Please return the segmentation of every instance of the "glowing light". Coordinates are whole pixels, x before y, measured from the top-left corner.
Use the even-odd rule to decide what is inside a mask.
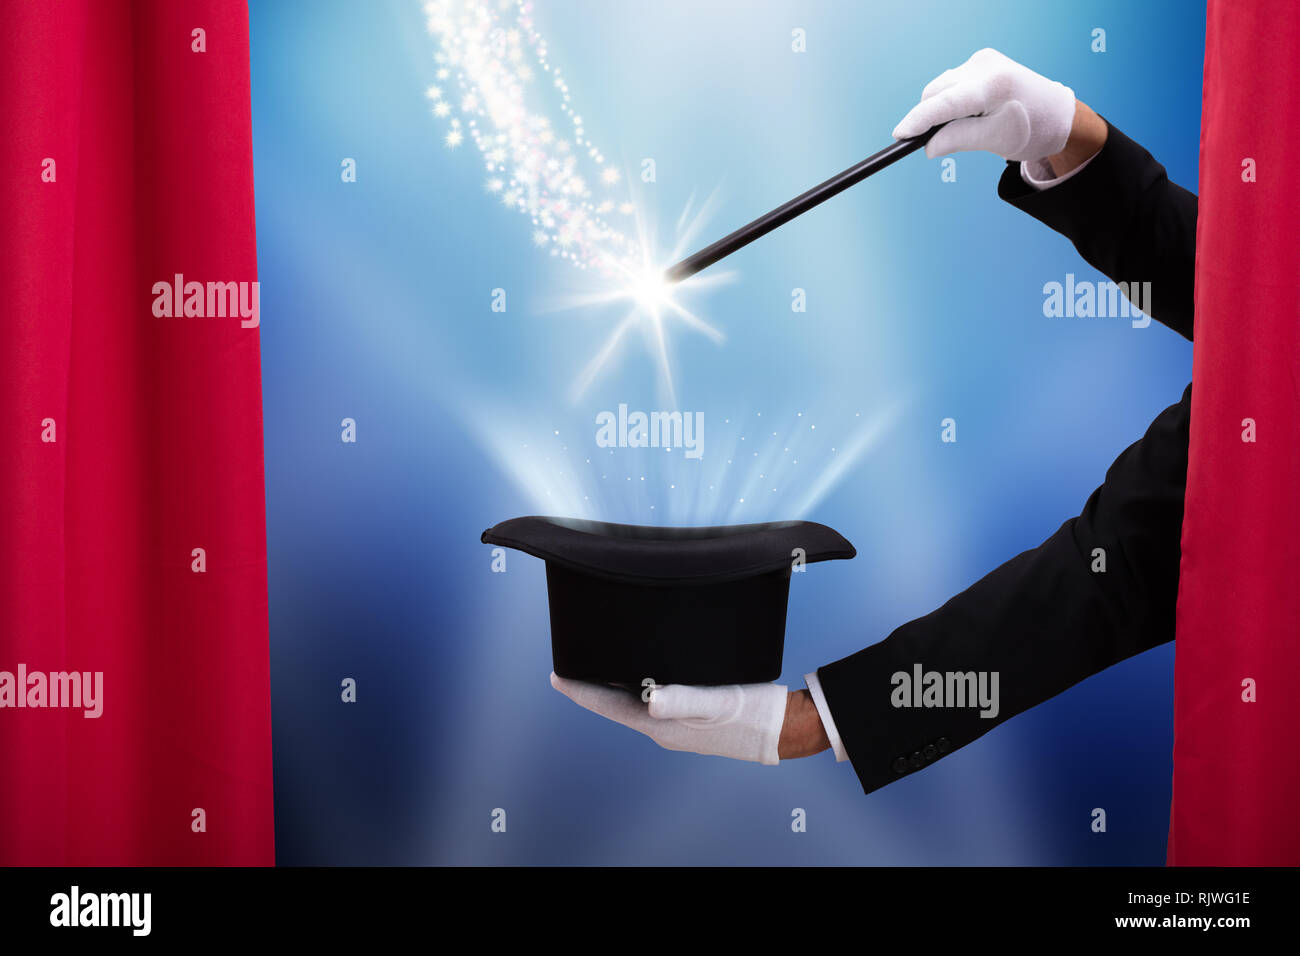
[[[669,285],[662,278],[666,263],[678,260],[710,208],[685,209],[677,224],[673,254],[656,258],[652,231],[619,169],[606,163],[604,153],[590,140],[582,115],[573,108],[571,87],[551,61],[546,44],[534,26],[531,0],[430,0],[424,6],[429,31],[438,41],[436,77],[449,81],[448,63],[456,67],[454,95],[434,85],[426,90],[436,117],[449,121],[444,143],[452,149],[469,137],[481,153],[492,176],[485,182],[488,193],[501,194],[502,205],[529,217],[533,244],[591,275],[590,292],[561,300],[560,309],[624,302],[630,307],[576,381],[576,398],[617,354],[628,332],[638,328],[656,356],[669,394],[673,391],[666,326],[674,322],[720,343],[723,334],[683,306],[682,294],[731,279],[731,273],[713,273],[708,280]],[[593,198],[589,182],[623,194]],[[550,75],[550,83],[532,84],[537,74]]]
[[[667,303],[671,296],[671,284],[665,279],[663,271],[650,269],[634,276],[629,281],[629,292],[638,305],[651,314],[657,313]]]

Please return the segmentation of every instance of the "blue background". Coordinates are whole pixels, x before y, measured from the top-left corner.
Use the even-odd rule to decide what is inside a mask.
[[[623,313],[614,307],[545,311],[555,296],[582,291],[590,277],[533,246],[528,220],[485,193],[482,160],[471,143],[450,151],[424,93],[437,65],[418,2],[250,3],[269,538],[277,851],[280,864],[1163,864],[1171,779],[1172,645],[1123,663],[1018,717],[928,769],[865,797],[850,767],[825,754],[772,767],[676,753],[583,710],[552,690],[543,563],[511,551],[505,574],[493,574],[481,530],[520,513],[580,514],[629,523],[699,524],[804,517],[834,526],[858,546],[856,560],[815,565],[792,581],[783,683],[882,638],[1052,532],[1079,509],[1112,460],[1191,379],[1191,346],[1160,325],[1134,330],[1125,319],[1045,319],[1044,282],[1099,278],[1062,238],[996,198],[997,156],[960,154],[955,183],[941,183],[939,162],[913,156],[731,257],[736,280],[688,303],[727,337],[722,344],[670,324],[675,405],[668,405],[654,355],[633,342],[576,401],[571,384]],[[930,78],[988,45],[1063,83],[1165,163],[1172,180],[1196,189],[1204,3],[851,2],[539,2],[536,19],[594,142],[628,174],[655,157],[658,181],[640,188],[643,211],[658,223],[664,252],[683,206],[716,190],[719,205],[700,235],[700,246],[881,147]],[[593,416],[622,402],[634,409],[674,408],[705,413],[704,459],[650,449],[597,449]],[[339,703],[342,678],[358,680],[358,703]],[[940,419],[957,419],[958,443],[940,443]],[[341,158],[357,159],[358,182],[340,182]],[[807,809],[807,833],[791,833],[791,808]],[[357,444],[340,442],[342,418],[357,420]],[[1090,832],[1092,808],[1107,809],[1107,833]],[[1108,52],[1090,52],[1092,28],[1106,28]],[[507,289],[508,311],[490,311],[491,289]],[[792,28],[807,30],[807,53],[790,51]],[[508,811],[505,835],[488,827],[495,807]],[[794,287],[807,290],[807,313],[790,311]]]

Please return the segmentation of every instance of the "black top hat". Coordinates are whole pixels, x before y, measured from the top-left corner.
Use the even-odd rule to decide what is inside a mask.
[[[765,682],[780,676],[789,583],[792,570],[808,563],[856,556],[855,548],[835,530],[816,522],[794,521],[715,527],[651,527],[532,515],[505,521],[483,532],[481,541],[520,550],[546,560],[554,671],[561,677],[640,688],[647,677],[662,686],[671,683],[705,685]]]

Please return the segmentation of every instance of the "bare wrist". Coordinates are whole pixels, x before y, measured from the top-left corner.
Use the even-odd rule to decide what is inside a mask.
[[[813,755],[829,748],[830,743],[810,693],[805,689],[787,694],[785,718],[778,744],[778,756],[783,760]]]
[[[1074,117],[1069,137],[1063,150],[1046,158],[1054,174],[1058,178],[1072,171],[1096,154],[1106,142],[1108,132],[1107,123],[1083,102],[1076,100]]]

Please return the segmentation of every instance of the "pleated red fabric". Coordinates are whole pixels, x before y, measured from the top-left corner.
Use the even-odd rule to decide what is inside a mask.
[[[6,174],[0,178],[3,237],[0,286],[7,313],[0,327],[0,423],[7,437],[0,506],[0,864],[143,865],[274,863],[264,488],[258,328],[240,315],[159,315],[155,283],[241,283],[251,305],[256,273],[247,15],[245,0],[85,2],[0,4],[0,121]]]
[[[1295,749],[1296,726],[1300,726],[1300,192],[1294,167],[1300,152],[1300,5],[1291,0],[1211,0],[1208,7],[1200,158],[1192,412],[1176,639],[1174,772],[1168,862],[1177,865],[1300,864],[1300,762]]]

